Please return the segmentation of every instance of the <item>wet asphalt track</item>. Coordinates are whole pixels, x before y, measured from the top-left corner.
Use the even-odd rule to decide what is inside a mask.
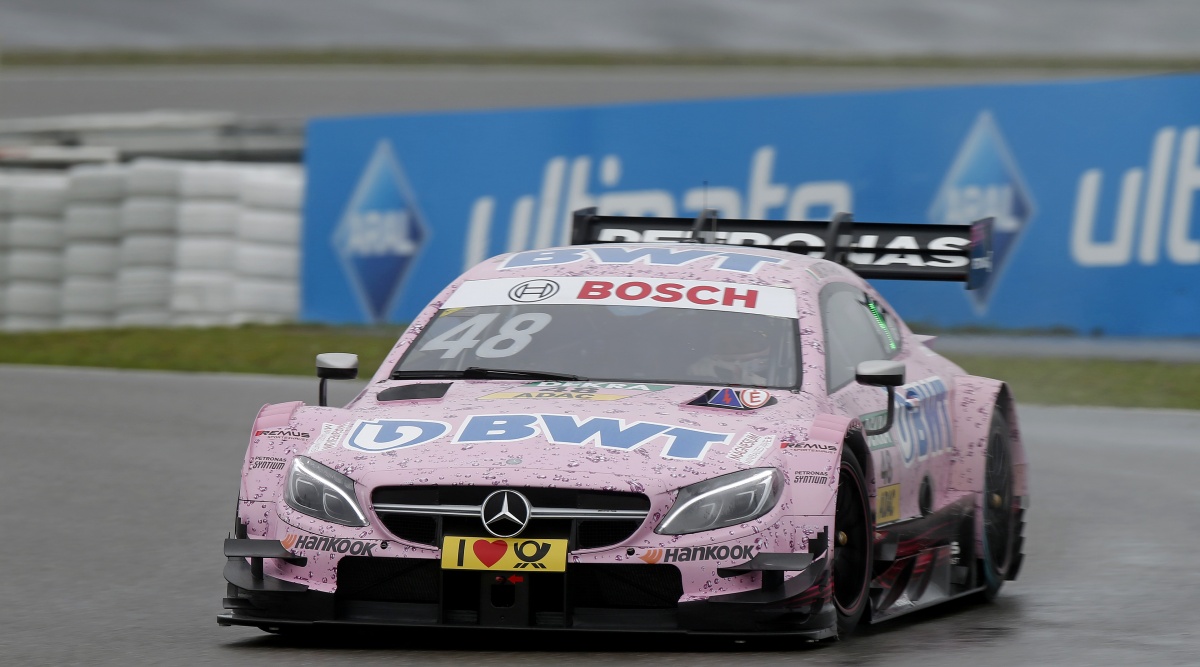
[[[1185,665],[1200,662],[1196,610],[1200,595],[1200,489],[1200,412],[1021,407],[1020,414],[1033,466],[1026,568],[993,605],[959,604],[868,630],[842,643],[814,648],[784,642],[630,636],[566,637],[551,634],[388,631],[372,638],[335,636],[297,645],[252,629],[219,628],[215,621],[223,593],[221,541],[228,529],[250,420],[262,403],[315,398],[316,381],[307,379],[0,366],[0,609],[0,665],[136,664],[559,665],[887,665]],[[337,386],[333,399],[349,399],[352,386]]]

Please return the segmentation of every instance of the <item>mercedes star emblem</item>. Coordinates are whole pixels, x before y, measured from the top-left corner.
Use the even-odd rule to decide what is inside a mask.
[[[494,536],[502,538],[508,538],[517,536],[524,530],[528,523],[531,513],[531,505],[527,498],[517,491],[509,490],[502,490],[491,493],[484,501],[481,506],[481,518],[485,529]]]

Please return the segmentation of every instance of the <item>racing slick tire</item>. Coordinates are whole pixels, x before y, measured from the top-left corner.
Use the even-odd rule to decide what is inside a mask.
[[[852,451],[844,449],[841,458],[835,511],[832,572],[834,605],[837,612],[837,629],[839,638],[852,633],[870,604],[869,589],[873,564],[873,527],[864,473]]]
[[[995,599],[1014,562],[1014,546],[1016,542],[1019,518],[1015,505],[1010,430],[1001,407],[997,406],[993,413],[988,436],[987,457],[984,478],[982,509],[980,515],[983,522],[981,533],[981,556],[978,560],[981,583],[985,586],[980,595],[984,601],[991,601]]]

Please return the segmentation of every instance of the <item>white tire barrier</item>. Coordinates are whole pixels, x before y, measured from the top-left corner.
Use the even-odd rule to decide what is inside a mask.
[[[70,313],[64,313],[58,325],[64,329],[97,329],[108,328],[112,326],[114,322],[114,317],[110,314]]]
[[[4,330],[11,332],[23,332],[42,331],[57,328],[60,318],[56,316],[36,316],[12,314],[8,314],[4,319]]]
[[[9,215],[11,208],[11,194],[14,186],[12,177],[6,174],[0,173],[0,218]]]
[[[179,195],[188,199],[212,199],[235,200],[240,196],[242,180],[246,173],[246,168],[227,164],[219,163],[214,165],[204,164],[189,165],[182,170]]]
[[[178,205],[176,200],[168,198],[137,197],[124,200],[121,210],[121,232],[125,234],[150,232],[161,233],[173,233],[177,226],[177,213]]]
[[[211,315],[220,319],[232,311],[234,304],[234,291],[236,280],[234,275],[226,271],[187,271],[181,270],[174,273],[170,305],[172,312],[176,314],[200,314]]]
[[[115,202],[125,197],[126,168],[114,165],[84,165],[72,169],[68,176],[67,197],[70,202]]]
[[[90,242],[79,242],[68,245],[64,254],[64,273],[68,276],[113,276],[118,269],[120,257],[120,248],[116,243]]]
[[[169,267],[173,264],[176,244],[176,237],[168,235],[138,234],[126,236],[122,240],[120,246],[120,262],[122,267]]]
[[[7,246],[14,248],[28,248],[61,249],[64,239],[64,227],[62,219],[52,218],[28,217],[13,217],[8,224]]]
[[[8,215],[10,210],[12,186],[10,175],[0,173],[0,328],[3,328],[7,311],[6,304],[6,296],[8,252],[7,244],[8,232]]]
[[[65,237],[67,241],[87,239],[97,240],[108,239],[119,239],[121,235],[122,219],[122,209],[120,205],[114,204],[73,204],[66,209],[64,227]]]
[[[179,193],[184,163],[166,160],[145,159],[135,161],[128,167],[125,190],[127,196],[137,197],[141,196],[160,197],[177,197]]]
[[[174,265],[179,270],[222,270],[227,271],[234,269],[235,252],[239,250],[237,242],[233,238],[182,237],[177,241]]]
[[[242,278],[236,283],[234,289],[234,308],[237,313],[246,316],[262,315],[267,316],[287,316],[294,317],[299,307],[299,286],[294,282],[274,280],[254,280]]]
[[[82,278],[69,277],[64,282],[62,288],[62,309],[65,314],[104,314],[110,317],[116,309],[116,280],[111,278],[99,278],[90,276]]]
[[[265,171],[247,174],[241,185],[241,204],[251,208],[260,208],[287,211],[299,211],[303,203],[304,177],[300,170],[292,171],[281,170],[268,172]]]
[[[215,325],[245,322],[280,322],[294,320],[299,310],[299,251],[304,178],[302,170],[290,165],[259,165],[142,159],[129,164],[75,166],[62,175],[36,172],[0,172],[0,323],[7,329],[120,326]],[[12,295],[16,310],[8,306]]]
[[[9,194],[9,210],[14,215],[57,217],[61,215],[66,203],[67,182],[65,177],[58,175],[22,175],[14,181],[14,187]]]
[[[301,236],[301,219],[299,213],[280,211],[242,210],[239,215],[237,225],[237,237],[241,240],[253,242],[263,242],[298,247]]]
[[[171,269],[163,267],[135,267],[122,267],[117,274],[116,293],[116,306],[120,311],[131,310],[150,310],[158,307],[165,313],[170,298],[171,286]]]
[[[114,319],[115,325],[119,327],[165,327],[171,325],[171,314],[164,308],[159,309],[129,310],[119,312]]]
[[[228,202],[210,201],[187,201],[180,204],[178,208],[178,230],[180,234],[189,235],[231,235],[236,232],[239,224],[240,207],[236,204]]]
[[[63,256],[61,252],[42,250],[9,250],[6,266],[6,277],[8,281],[36,281],[50,283],[59,283],[63,277]]]
[[[235,267],[239,275],[255,277],[287,279],[295,281],[299,274],[299,253],[298,248],[278,245],[242,243],[236,246]]]
[[[61,288],[56,284],[18,280],[7,283],[5,290],[5,304],[7,316],[29,316],[58,318],[61,305]],[[6,316],[6,329],[9,323]]]

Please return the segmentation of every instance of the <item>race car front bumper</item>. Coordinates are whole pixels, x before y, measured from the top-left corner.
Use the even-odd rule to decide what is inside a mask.
[[[718,571],[721,578],[757,573],[763,585],[758,589],[681,602],[683,587],[679,569],[672,564],[568,563],[565,572],[510,572],[443,570],[436,559],[350,556],[340,559],[336,593],[327,593],[262,574],[262,560],[276,557],[300,565],[278,540],[230,539],[225,543],[227,592],[218,624],[254,626],[269,630],[316,625],[420,626],[737,634],[784,634],[819,640],[836,635],[836,614],[831,602],[827,552],[816,554],[757,553],[750,561]]]

